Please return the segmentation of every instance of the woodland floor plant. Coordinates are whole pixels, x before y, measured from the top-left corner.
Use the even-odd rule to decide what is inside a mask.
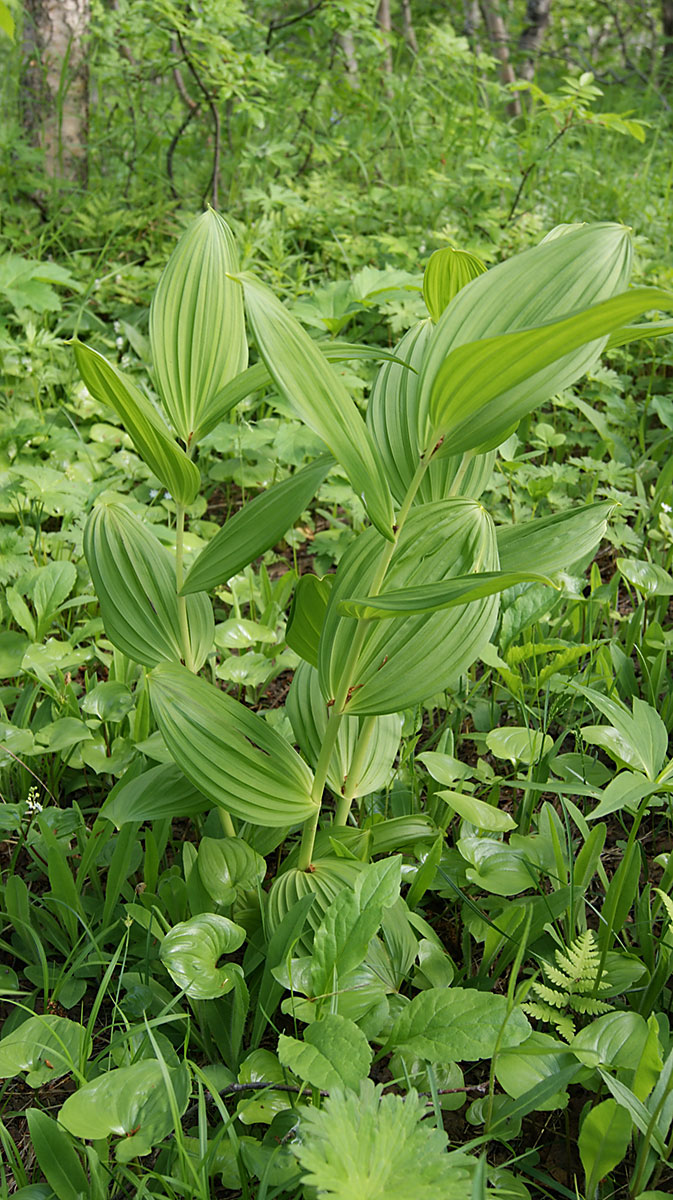
[[[408,1086],[427,1087],[440,1114],[438,1086],[447,1093],[463,1084],[458,1064],[515,1052],[533,1034],[516,987],[520,956],[506,996],[452,984],[452,968],[439,939],[417,909],[440,867],[447,825],[456,813],[476,853],[515,827],[510,813],[458,790],[447,755],[425,754],[425,766],[445,788],[435,803],[413,817],[373,812],[365,798],[392,780],[405,712],[453,686],[482,654],[490,662],[501,594],[526,581],[558,588],[573,564],[586,565],[607,527],[609,501],[564,510],[561,514],[498,527],[479,500],[492,474],[495,452],[525,416],[595,367],[609,343],[670,331],[666,322],[637,323],[649,311],[672,311],[673,297],[662,289],[630,287],[630,234],[619,224],[559,226],[537,246],[489,270],[473,255],[448,248],[434,254],[424,275],[428,316],[385,353],[364,417],[329,360],[369,352],[313,340],[258,278],[240,271],[232,231],[213,209],[197,218],[178,243],[156,290],[149,321],[157,404],[128,375],[81,341],[74,341],[78,369],[90,393],[117,411],[137,451],[175,502],[175,543],[172,551],[127,506],[101,502],[86,526],[85,552],[106,630],[119,655],[142,667],[135,704],[148,734],[154,721],[161,765],[131,767],[104,805],[102,817],[135,830],[148,817],[180,817],[217,808],[222,834],[184,845],[183,870],[189,912],[171,925],[140,903],[128,908],[159,943],[160,963],[187,999],[206,1053],[270,1086],[264,1101],[244,1100],[241,1119],[297,1121],[297,1106],[312,1101],[297,1150],[311,1183],[334,1197],[379,1195],[371,1181],[376,1141],[389,1136],[392,1155],[400,1155],[398,1190],[391,1181],[385,1195],[407,1196],[400,1180],[412,1178],[419,1157],[418,1196],[485,1196],[484,1164],[465,1153],[445,1154],[443,1133],[426,1138],[413,1101],[384,1097],[367,1080],[373,1062],[388,1059]],[[351,542],[333,575],[303,574],[295,590],[286,640],[303,660],[294,675],[287,710],[297,748],[261,715],[227,694],[206,675],[215,630],[209,595],[284,537],[331,470],[341,470],[362,502],[370,524]],[[185,512],[200,490],[199,444],[251,392],[269,388],[324,443],[326,453],[242,507],[191,561],[185,552]],[[116,1130],[118,1162],[148,1153],[171,1125],[178,1131],[192,1088],[218,1090],[201,1066],[166,1056],[149,1027],[155,1057],[120,1069],[79,1075],[79,1088],[62,1106],[59,1121],[75,1137],[94,1137],[96,1146]],[[233,1158],[221,1169],[233,1175],[243,1161],[267,1183],[283,1187],[300,1171],[290,1151],[239,1142],[220,1099],[225,1131],[217,1146],[178,1138],[184,1171],[231,1146]],[[571,1005],[573,964],[589,956],[593,973],[576,989],[575,1012],[602,1013],[608,1009],[590,935],[566,947],[527,1012],[554,1016],[553,983],[563,983],[561,1005]],[[137,1088],[165,1087],[169,1102],[147,1125],[139,1117]],[[492,1136],[529,1108],[519,1101],[504,1114],[494,1105],[493,1072],[485,1122]],[[531,1104],[560,1092],[580,1068],[575,1059],[538,1087]],[[633,1101],[632,1118],[645,1139],[638,1180],[652,1173],[649,1147],[656,1114],[646,1119]],[[414,877],[402,872],[404,851],[423,848]],[[350,1175],[334,1151],[342,1137],[354,1155]],[[294,1033],[272,1033],[280,1000]],[[34,1116],[39,1145],[47,1145],[51,1128]],[[413,999],[399,989],[415,961]],[[68,1053],[84,1064],[89,1053],[76,1039]],[[409,1125],[408,1157],[392,1149]],[[246,319],[259,360],[249,367]],[[262,886],[278,847],[269,891]],[[58,1047],[64,1048],[62,1025],[52,1031]]]

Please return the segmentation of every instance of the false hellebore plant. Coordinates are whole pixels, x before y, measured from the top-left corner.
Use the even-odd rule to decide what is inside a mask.
[[[363,348],[316,343],[258,278],[240,271],[233,235],[221,216],[210,210],[197,219],[179,241],[156,290],[149,323],[156,384],[165,417],[118,368],[78,341],[76,359],[90,393],[115,408],[143,459],[178,505],[174,556],[124,505],[100,504],[86,526],[85,550],[109,638],[119,650],[146,668],[146,691],[156,723],[177,767],[157,767],[129,783],[125,803],[135,803],[151,787],[162,792],[174,816],[218,805],[226,833],[266,851],[299,826],[303,832],[268,897],[268,926],[272,931],[303,895],[313,894],[308,921],[316,929],[332,899],[364,870],[363,858],[401,848],[434,830],[415,817],[381,821],[365,834],[348,824],[353,801],[387,782],[400,740],[400,712],[444,690],[479,657],[495,626],[501,591],[523,580],[553,581],[554,574],[591,554],[603,534],[611,505],[601,502],[516,526],[496,527],[479,499],[492,470],[496,449],[526,415],[594,366],[607,343],[620,344],[649,327],[632,324],[647,311],[672,308],[671,295],[654,288],[628,288],[632,254],[627,229],[615,224],[558,227],[539,245],[487,271],[473,256],[446,249],[432,256],[423,285],[430,317],[404,335],[393,356],[384,354],[365,420],[329,360],[369,353]],[[263,719],[198,674],[213,644],[213,612],[208,595],[277,542],[306,508],[336,458],[366,509],[370,524],[351,544],[332,577],[302,576],[296,589],[286,636],[301,658],[287,706],[299,752]],[[184,512],[199,493],[198,443],[240,400],[270,384],[325,445],[325,455],[245,505],[184,569]],[[330,824],[318,831],[325,787],[337,798]],[[261,361],[247,367],[246,318]]]

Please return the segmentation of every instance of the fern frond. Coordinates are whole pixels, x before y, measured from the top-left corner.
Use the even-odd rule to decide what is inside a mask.
[[[598,999],[590,997],[584,997],[574,996],[570,998],[570,1006],[576,1013],[585,1014],[596,1015],[608,1012],[612,1010],[612,1005]]]

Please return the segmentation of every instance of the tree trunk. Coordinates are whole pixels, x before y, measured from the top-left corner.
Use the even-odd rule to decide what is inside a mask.
[[[668,72],[673,71],[673,0],[662,0],[661,10],[662,20],[662,28],[664,41],[663,52],[664,63]]]
[[[477,36],[477,32],[481,19],[481,15],[479,5],[479,0],[463,0],[464,21],[463,26],[463,32],[470,44],[472,51],[477,55],[481,53],[481,47]]]
[[[360,85],[359,70],[355,48],[355,42],[352,30],[338,35],[338,40],[343,56],[348,80],[352,88],[358,90]]]
[[[380,0],[377,15],[377,22],[383,34],[385,44],[384,61],[384,70],[386,75],[391,76],[393,72],[392,43],[392,26],[390,0]]]
[[[535,75],[536,61],[551,19],[551,0],[527,0],[526,11],[527,24],[523,31],[519,41],[519,50],[523,59],[520,71],[521,76],[527,80],[532,81]]]
[[[418,44],[413,24],[411,8],[411,0],[401,0],[403,22],[404,36],[407,43],[414,55],[418,55]]]
[[[515,77],[509,57],[508,38],[503,19],[494,6],[493,0],[481,0],[481,7],[485,22],[495,55],[501,63],[501,79],[504,85],[515,83]],[[507,106],[508,115],[516,117],[521,114],[520,100],[517,94],[513,93],[510,101]]]
[[[87,170],[88,98],[88,73],[85,44],[90,14],[90,0],[26,0],[24,20],[24,45],[25,63],[22,92],[24,124],[36,143],[44,150],[46,174],[85,183]]]

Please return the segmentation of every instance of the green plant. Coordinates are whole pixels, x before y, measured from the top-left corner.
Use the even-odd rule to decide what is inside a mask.
[[[593,934],[589,929],[563,951],[557,949],[555,953],[556,964],[542,963],[542,971],[547,982],[532,981],[531,986],[536,998],[525,1002],[522,1006],[528,1014],[554,1026],[566,1041],[570,1041],[575,1032],[575,1020],[578,1015],[595,1015],[609,1011],[611,1006],[594,995],[597,986],[599,991],[609,989],[609,983],[599,977],[600,958]]]

